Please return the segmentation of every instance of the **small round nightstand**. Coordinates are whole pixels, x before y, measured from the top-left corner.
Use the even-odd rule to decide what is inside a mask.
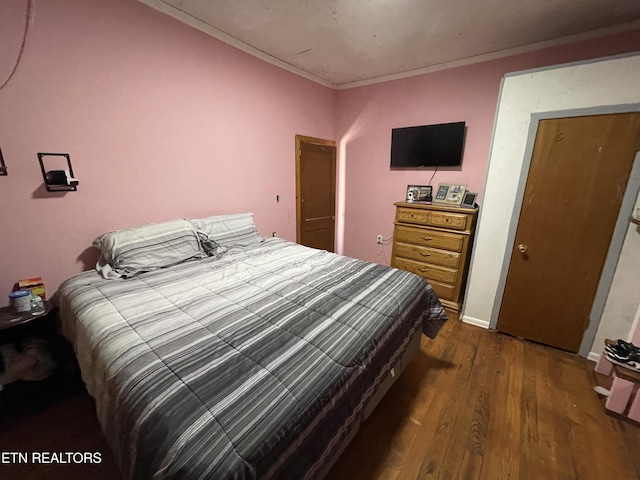
[[[39,330],[43,329],[48,333],[55,329],[54,322],[50,315],[54,308],[50,301],[44,301],[45,312],[38,315],[33,315],[29,312],[16,314],[11,307],[4,307],[0,308],[0,344],[13,341],[20,336],[32,330]]]
[[[16,315],[10,307],[0,308],[0,346],[13,343],[16,349],[20,349],[24,341],[35,338],[46,341],[46,347],[55,363],[56,367],[47,378],[36,381],[29,381],[19,380],[8,384],[0,392],[0,420],[6,416],[12,417],[19,413],[26,413],[46,406],[58,400],[81,391],[84,387],[80,377],[72,347],[60,334],[57,327],[57,308],[50,302],[44,302],[45,312],[39,315],[32,315],[28,313]]]

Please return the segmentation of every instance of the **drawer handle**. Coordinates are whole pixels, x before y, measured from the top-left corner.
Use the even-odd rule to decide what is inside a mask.
[[[426,272],[430,270],[429,269],[424,267],[421,267],[417,269],[422,272]]]
[[[421,256],[426,257],[431,256],[431,254],[430,253],[420,252],[419,252]]]
[[[421,238],[426,241],[429,241],[433,239],[432,237],[428,237],[422,236]]]

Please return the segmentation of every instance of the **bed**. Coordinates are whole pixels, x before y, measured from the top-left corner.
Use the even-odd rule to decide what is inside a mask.
[[[429,284],[418,275],[298,245],[278,238],[260,238],[249,213],[188,221],[182,220],[112,232],[95,239],[103,254],[95,271],[82,273],[64,282],[56,295],[63,333],[73,345],[87,390],[95,400],[99,421],[125,479],[192,479],[321,478],[417,348],[421,333],[434,338],[447,316]]]

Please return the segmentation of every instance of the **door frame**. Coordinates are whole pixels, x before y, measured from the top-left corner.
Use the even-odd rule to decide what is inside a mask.
[[[302,227],[302,208],[300,186],[300,172],[301,142],[327,146],[330,146],[336,148],[336,173],[338,168],[337,149],[336,142],[333,140],[323,139],[296,134],[295,137],[295,180],[296,216],[296,242],[301,243]],[[337,230],[335,216],[335,209],[337,207],[337,177],[336,180],[336,191],[334,201],[335,208],[334,207],[334,251],[336,244],[336,234]]]
[[[623,104],[564,110],[532,113],[528,133],[523,162],[516,191],[512,216],[509,223],[507,242],[489,324],[489,329],[496,329],[506,283],[512,253],[515,243],[515,237],[520,215],[536,137],[538,125],[541,120],[582,116],[640,112],[640,104]],[[634,161],[629,179],[627,183],[616,223],[590,313],[591,321],[583,336],[578,354],[583,357],[588,356],[598,329],[629,225],[629,217],[634,207],[636,199],[640,191],[640,152],[637,152]]]

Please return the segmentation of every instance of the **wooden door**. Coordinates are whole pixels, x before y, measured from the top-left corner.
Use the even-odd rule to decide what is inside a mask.
[[[585,330],[589,323],[589,316],[636,151],[640,146],[640,113],[629,113],[565,118],[540,121],[534,147],[497,327],[500,331],[574,352],[578,351]]]
[[[297,213],[297,242],[303,245],[333,252],[335,251],[335,207],[336,185],[336,151],[335,142],[331,141],[296,135],[296,191]]]

